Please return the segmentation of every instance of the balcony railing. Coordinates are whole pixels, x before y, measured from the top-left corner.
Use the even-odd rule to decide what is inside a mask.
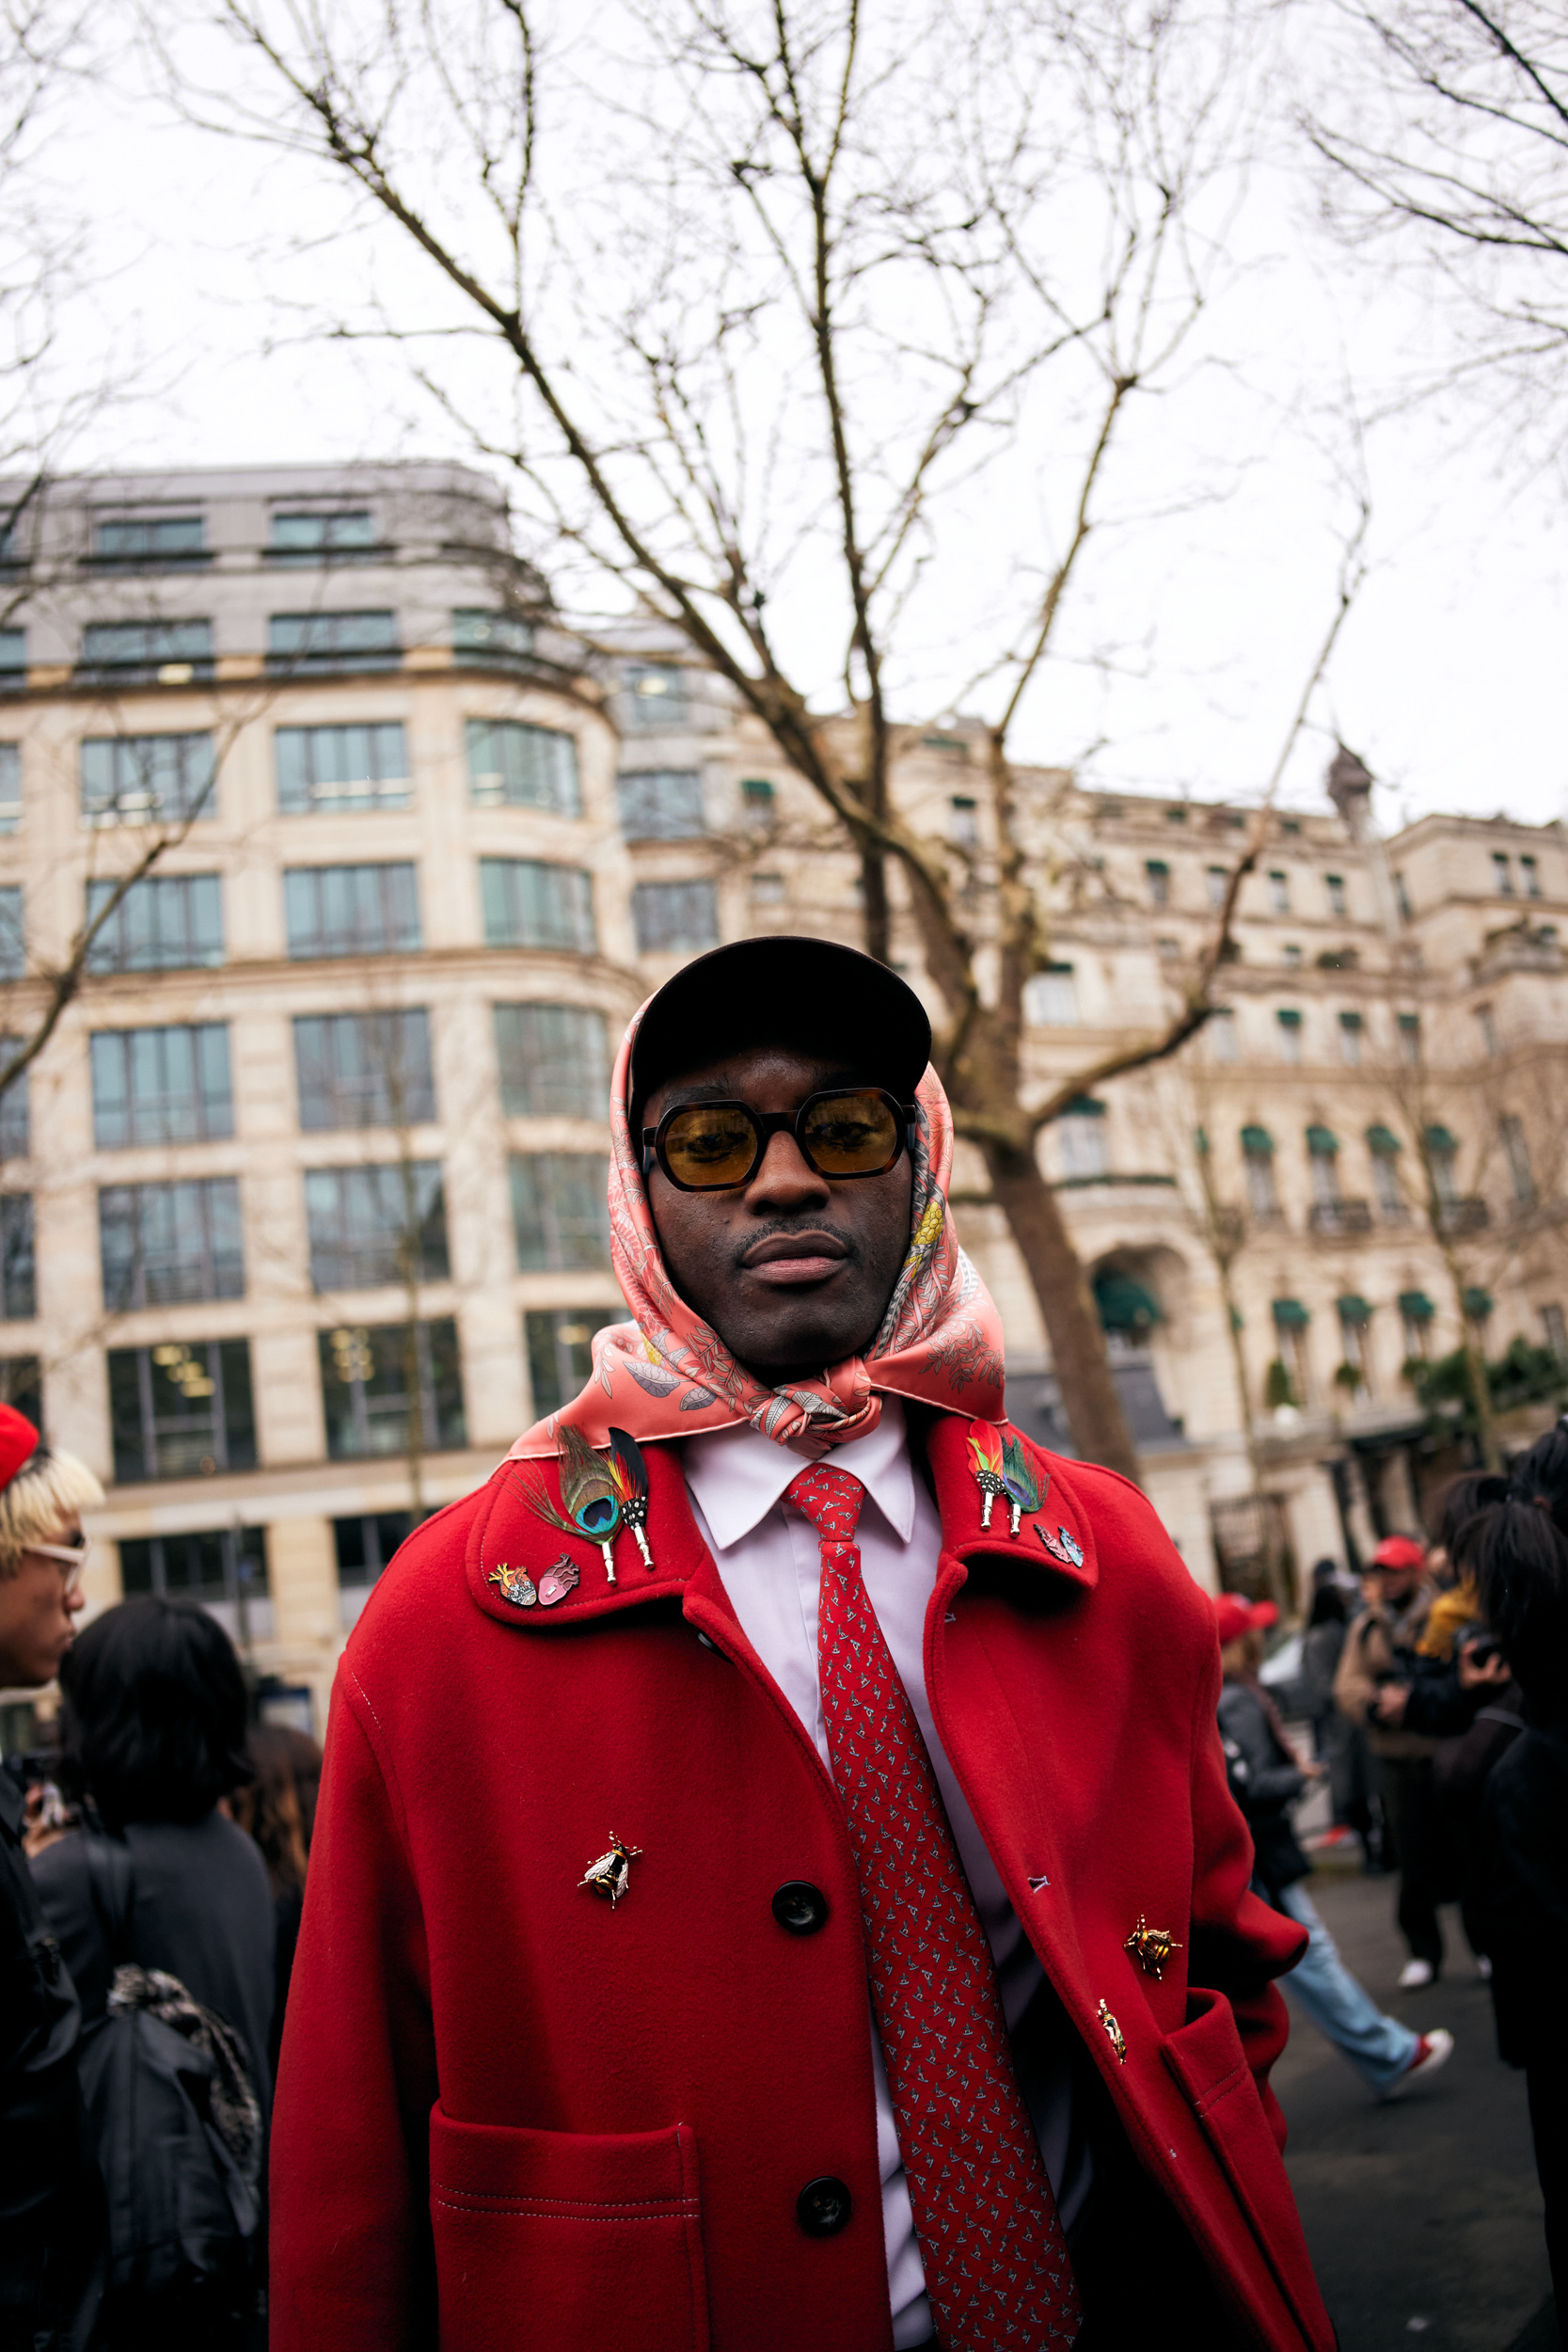
[[[1366,1234],[1371,1231],[1373,1221],[1370,1204],[1365,1199],[1348,1199],[1314,1202],[1309,1215],[1309,1230],[1318,1236],[1334,1237]]]
[[[1484,1199],[1473,1196],[1452,1200],[1439,1204],[1439,1229],[1446,1234],[1471,1232],[1486,1227],[1491,1219],[1488,1205]]]

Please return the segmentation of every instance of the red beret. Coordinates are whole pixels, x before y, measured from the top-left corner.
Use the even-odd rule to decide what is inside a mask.
[[[1421,1569],[1425,1560],[1425,1549],[1417,1539],[1402,1535],[1390,1535],[1380,1542],[1374,1551],[1370,1565],[1374,1567],[1396,1570]]]
[[[1278,1621],[1278,1609],[1271,1599],[1251,1604],[1240,1595],[1226,1592],[1213,1600],[1213,1609],[1219,1644],[1223,1647],[1251,1629],[1267,1629]]]
[[[40,1432],[30,1421],[12,1406],[0,1402],[0,1488],[7,1486],[40,1446]]]

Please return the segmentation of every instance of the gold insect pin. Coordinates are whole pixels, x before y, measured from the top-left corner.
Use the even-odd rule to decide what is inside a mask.
[[[1159,1981],[1163,1981],[1163,1970],[1175,1952],[1184,1947],[1168,1929],[1149,1928],[1141,1913],[1137,1924],[1127,1939],[1123,1948],[1137,1961],[1141,1968]]]
[[[1127,2059],[1127,2045],[1117,2019],[1110,2011],[1106,2001],[1102,1997],[1099,2004],[1098,2014],[1099,2020],[1114,2048],[1119,2063],[1125,2064]]]
[[[588,1887],[610,1900],[612,1906],[628,1891],[630,1860],[641,1855],[641,1850],[620,1839],[611,1831],[610,1850],[593,1862],[578,1883],[579,1888]]]

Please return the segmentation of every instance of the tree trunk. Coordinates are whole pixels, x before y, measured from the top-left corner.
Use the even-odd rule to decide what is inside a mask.
[[[866,844],[860,852],[863,930],[864,952],[882,964],[891,963],[891,922],[885,854],[878,845]]]
[[[1018,1152],[990,1141],[982,1144],[996,1202],[1002,1207],[1031,1279],[1050,1340],[1054,1371],[1069,1427],[1079,1454],[1139,1482],[1137,1457],[1106,1353],[1103,1335],[1085,1271],[1068,1232],[1055,1195],[1044,1178],[1032,1151]]]

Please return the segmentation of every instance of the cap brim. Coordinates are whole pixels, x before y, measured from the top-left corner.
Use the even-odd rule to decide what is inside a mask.
[[[657,1086],[762,1044],[784,1046],[845,1067],[858,1079],[911,1100],[930,1058],[930,1023],[917,995],[897,974],[863,953],[834,942],[790,935],[747,939],[713,950],[683,967],[649,1000],[632,1053],[631,1106],[634,1115]]]

